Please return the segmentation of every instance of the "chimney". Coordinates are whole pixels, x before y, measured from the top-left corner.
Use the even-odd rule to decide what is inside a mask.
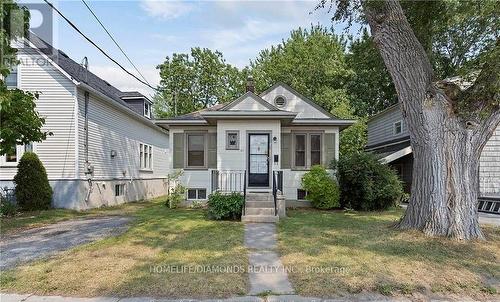
[[[247,81],[246,88],[246,92],[250,92],[255,93],[255,88],[254,81],[252,76],[248,76]]]

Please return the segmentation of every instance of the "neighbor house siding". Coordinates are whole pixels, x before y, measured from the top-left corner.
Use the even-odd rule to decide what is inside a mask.
[[[36,102],[36,109],[46,122],[41,131],[49,131],[53,134],[41,143],[34,143],[34,150],[44,165],[50,180],[67,179],[75,178],[75,152],[76,148],[75,139],[75,84],[48,61],[43,58],[35,49],[19,49],[18,56],[20,63],[18,67],[19,77],[18,87],[26,91],[37,92],[39,96]],[[0,172],[0,180],[11,180],[17,172],[17,167],[1,167]]]
[[[88,155],[90,164],[94,167],[94,179],[136,179],[165,178],[169,171],[170,158],[168,134],[143,123],[121,109],[119,104],[115,105],[109,101],[105,100],[90,93],[88,113],[89,138]],[[79,145],[79,163],[80,177],[85,178],[85,133],[84,126],[85,98],[83,89],[78,89]],[[140,143],[151,145],[153,152],[153,164],[152,171],[140,170],[139,147]],[[112,159],[111,150],[116,150],[117,155]]]
[[[480,160],[480,192],[482,196],[500,196],[500,126],[496,128],[496,129],[494,134],[486,144],[482,152]]]
[[[401,111],[399,110],[399,106],[395,106],[379,116],[377,116],[372,119],[368,121],[368,140],[367,145],[368,147],[382,143],[388,141],[400,139],[405,137],[409,135],[409,133],[403,118]],[[399,134],[394,134],[394,123],[398,121],[402,121],[402,132]]]

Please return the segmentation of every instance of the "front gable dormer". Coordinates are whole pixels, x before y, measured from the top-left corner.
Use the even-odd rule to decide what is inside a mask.
[[[293,112],[297,112],[297,119],[329,119],[336,118],[311,100],[303,96],[295,90],[287,85],[282,83],[277,83],[259,95],[263,100],[281,110]]]

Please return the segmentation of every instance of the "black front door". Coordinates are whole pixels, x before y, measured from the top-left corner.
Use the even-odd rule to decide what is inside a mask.
[[[248,180],[248,187],[269,187],[269,134],[249,134],[248,141],[249,148],[248,149],[248,165],[249,169]]]

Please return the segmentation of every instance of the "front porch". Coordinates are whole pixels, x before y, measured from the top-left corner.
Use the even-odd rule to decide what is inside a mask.
[[[286,207],[285,198],[283,194],[283,171],[280,170],[272,171],[271,176],[271,188],[251,186],[250,176],[250,172],[246,170],[211,170],[211,191],[224,193],[228,194],[233,193],[238,193],[242,194],[244,198],[244,202],[242,210],[242,222],[270,222],[274,223],[278,221],[280,217],[286,217]]]

